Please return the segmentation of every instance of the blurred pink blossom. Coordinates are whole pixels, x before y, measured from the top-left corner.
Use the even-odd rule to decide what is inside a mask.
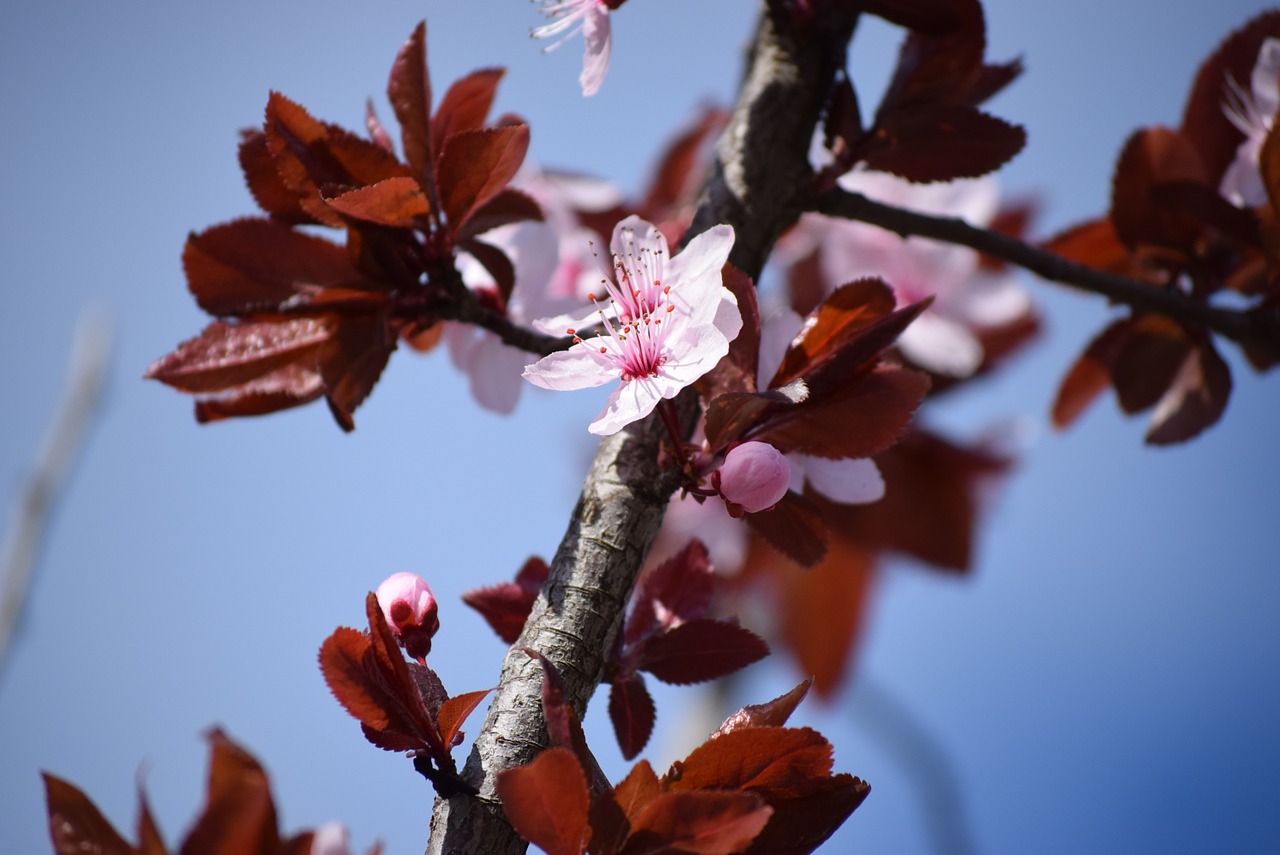
[[[611,46],[609,11],[619,5],[622,0],[545,0],[539,11],[552,20],[548,23],[531,31],[531,35],[536,38],[562,36],[543,50],[554,50],[579,31],[583,33],[585,45],[583,69],[579,79],[585,97],[593,95],[601,85],[608,68]]]
[[[1261,46],[1251,77],[1251,91],[1245,91],[1239,83],[1230,77],[1227,81],[1227,93],[1223,107],[1226,117],[1246,136],[1237,149],[1236,156],[1224,173],[1220,185],[1220,194],[1237,206],[1255,207],[1267,203],[1268,195],[1261,177],[1259,160],[1263,144],[1271,130],[1280,104],[1280,39],[1267,38]]]

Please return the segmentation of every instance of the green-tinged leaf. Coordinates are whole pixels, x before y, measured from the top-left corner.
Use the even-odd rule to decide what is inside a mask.
[[[133,855],[135,849],[124,840],[88,797],[72,784],[47,773],[42,773],[44,784],[51,841],[56,855]]]
[[[550,855],[580,855],[585,849],[590,829],[588,823],[589,797],[585,775],[575,755],[564,748],[553,747],[542,752],[527,765],[499,772],[494,786],[502,802],[503,810],[511,824],[522,837],[540,847]]]

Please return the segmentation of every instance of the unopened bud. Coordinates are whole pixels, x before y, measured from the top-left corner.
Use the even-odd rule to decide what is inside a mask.
[[[788,491],[790,480],[790,468],[786,457],[770,444],[759,441],[749,441],[734,447],[726,454],[724,462],[718,471],[717,487],[726,501],[739,506],[747,513],[754,513],[770,509],[779,502]]]
[[[431,641],[439,626],[436,600],[428,584],[414,573],[402,572],[392,575],[380,584],[376,591],[376,597],[390,628],[400,644],[410,656],[423,663],[431,648]]]

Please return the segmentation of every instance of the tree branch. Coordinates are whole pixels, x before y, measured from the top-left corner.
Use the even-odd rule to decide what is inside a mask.
[[[735,112],[717,147],[717,160],[686,238],[722,222],[734,227],[736,236],[731,262],[756,277],[778,235],[800,215],[811,175],[807,151],[820,111],[838,68],[842,67],[856,16],[837,3],[823,4],[811,24],[796,28],[789,5],[772,0],[764,6]],[[580,715],[600,681],[629,596],[681,474],[658,468],[658,449],[665,432],[662,422],[654,415],[602,441],[546,583],[515,646],[535,649],[553,662],[562,675],[569,700]],[[497,773],[528,762],[546,745],[547,737],[541,706],[542,670],[526,654],[508,652],[499,686],[462,775],[479,790],[479,798],[436,799],[428,855],[489,853],[507,855],[523,852],[526,846],[506,822],[494,792]],[[676,398],[683,430],[691,430],[696,414],[696,396],[688,393]]]
[[[903,237],[918,236],[969,247],[1028,270],[1046,279],[1096,293],[1140,311],[1163,314],[1187,325],[1205,327],[1242,345],[1258,344],[1272,351],[1280,345],[1280,313],[1275,309],[1240,311],[1218,308],[1188,297],[1178,291],[1156,287],[1149,283],[1107,273],[1075,263],[1053,253],[1007,235],[974,226],[958,218],[923,214],[875,201],[861,194],[836,188],[817,196],[812,209],[827,215],[868,223],[894,232]]]

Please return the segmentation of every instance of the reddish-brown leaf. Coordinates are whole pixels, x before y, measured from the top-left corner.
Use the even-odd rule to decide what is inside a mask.
[[[139,807],[137,821],[137,830],[139,842],[136,851],[137,855],[168,855],[168,850],[163,841],[153,816],[145,793],[139,784],[138,793]]]
[[[894,311],[896,302],[892,289],[880,279],[862,279],[841,286],[834,291],[808,316],[804,328],[788,348],[783,360],[769,384],[770,388],[782,385],[801,376],[809,366],[839,350],[845,341]]]
[[[651,637],[644,642],[634,656],[635,668],[647,671],[664,682],[680,685],[706,681],[732,673],[767,656],[770,651],[763,639],[738,624],[706,618],[699,618],[678,625],[668,631]]]
[[[44,784],[51,841],[56,855],[133,855],[135,849],[124,840],[88,797],[74,785],[47,773],[42,773]]]
[[[518,572],[515,582],[469,590],[462,595],[463,602],[479,612],[502,640],[509,644],[514,644],[522,630],[531,608],[549,572],[549,568],[541,558],[534,556],[529,558]]]
[[[760,337],[760,318],[754,283],[750,276],[727,262],[722,272],[723,285],[736,297],[743,324],[738,336],[731,342],[727,356],[720,361],[715,368],[700,380],[697,387],[704,399],[710,401],[725,393],[756,391]]]
[[[1134,278],[1143,278],[1134,262],[1127,246],[1121,243],[1109,218],[1104,218],[1077,225],[1055,236],[1044,244],[1044,248],[1077,263],[1096,269]]]
[[[875,573],[875,563],[872,555],[839,535],[833,539],[823,560],[812,568],[778,568],[776,572],[778,628],[782,643],[794,654],[801,672],[813,675],[815,689],[822,698],[831,699],[843,684],[863,626]]]
[[[437,171],[443,208],[452,232],[456,233],[472,214],[506,187],[523,161],[529,142],[529,128],[523,124],[507,127],[466,131],[450,136],[439,158]]]
[[[1117,163],[1113,180],[1111,216],[1117,238],[1131,249],[1145,245],[1190,251],[1201,225],[1186,214],[1164,207],[1153,196],[1153,187],[1163,183],[1177,181],[1207,183],[1207,176],[1199,155],[1191,141],[1176,131],[1160,127],[1138,130],[1128,140]]]
[[[395,228],[413,228],[430,212],[430,206],[417,181],[411,177],[396,177],[346,192],[325,200],[329,206],[340,213],[354,219]]]
[[[630,760],[641,752],[651,736],[656,714],[654,703],[645,686],[642,676],[634,671],[627,671],[614,677],[611,683],[608,706],[609,715],[624,759]]]
[[[1212,342],[1207,337],[1188,353],[1168,389],[1157,403],[1145,440],[1148,444],[1163,445],[1186,441],[1196,436],[1219,419],[1224,411],[1232,388],[1230,370],[1213,347]]]
[[[501,68],[487,68],[475,71],[455,81],[441,100],[430,127],[433,151],[442,151],[448,138],[454,134],[483,127],[495,96],[497,86],[506,71]]]
[[[719,735],[747,727],[782,727],[807,694],[814,681],[814,677],[809,677],[788,692],[770,701],[760,704],[746,706],[726,719],[714,735]]]
[[[459,243],[497,227],[520,221],[541,221],[545,218],[541,207],[533,198],[518,190],[507,187],[494,196],[475,211],[457,234]]]
[[[426,60],[426,26],[423,20],[416,28],[398,53],[392,67],[387,88],[387,95],[400,126],[405,159],[410,165],[413,175],[427,188],[432,180],[432,157],[430,125],[432,98],[431,87]]]
[[[787,493],[779,503],[770,511],[746,515],[745,519],[752,530],[774,549],[804,567],[812,566],[820,561],[827,550],[829,535],[821,513],[810,500],[792,491]]]
[[[507,818],[522,837],[540,847],[550,855],[579,855],[584,851],[590,829],[588,824],[589,794],[584,773],[576,757],[566,749],[554,747],[544,751],[528,764],[498,773],[495,786]]]
[[[614,797],[629,821],[634,822],[648,805],[662,793],[661,782],[647,760],[642,760],[636,764],[628,774],[614,789]]]
[[[904,432],[930,386],[928,374],[882,363],[871,371],[854,377],[846,390],[781,411],[775,418],[768,419],[755,438],[768,442],[778,448],[824,458],[863,458],[879,453],[894,443]]]
[[[392,716],[388,709],[388,700],[385,688],[372,680],[366,672],[364,663],[371,650],[370,636],[351,628],[339,627],[323,642],[319,655],[319,664],[326,683],[335,697],[348,713],[374,730],[386,729]]]
[[[331,412],[342,429],[347,431],[354,430],[353,413],[369,394],[379,378],[397,344],[397,338],[390,329],[384,312],[362,317],[346,317],[323,353],[320,366],[327,400]]]
[[[701,166],[705,160],[707,142],[727,121],[728,113],[721,108],[703,107],[701,114],[689,128],[678,135],[667,147],[662,154],[642,207],[656,222],[669,216],[676,206],[688,198],[701,183]]]
[[[214,321],[197,337],[181,344],[172,352],[149,366],[144,377],[158,380],[183,391],[197,393],[217,392],[243,384],[293,364],[305,367],[314,366],[322,350],[334,336],[334,319],[330,317],[281,317],[259,316],[265,319],[233,323]]]
[[[199,399],[195,404],[195,413],[198,422],[206,423],[234,417],[263,415],[308,403],[318,399],[323,393],[323,382],[318,370],[297,364],[292,364],[238,386],[216,397]]]
[[[1187,333],[1177,322],[1160,315],[1144,315],[1133,318],[1127,325],[1126,334],[1118,346],[1111,364],[1111,378],[1121,409],[1128,414],[1140,412],[1154,405],[1171,385],[1181,365],[1194,347]]]
[[[926,106],[914,106],[879,117],[874,138],[863,159],[868,168],[894,174],[913,182],[947,181],[980,176],[995,171],[1021,151],[1026,142],[1026,130],[966,104],[933,103]]]
[[[715,576],[705,544],[694,538],[677,554],[642,574],[633,593],[631,611],[627,619],[624,638],[627,644],[633,644],[651,634],[668,629],[675,621],[684,621],[705,616],[710,606],[715,582]]]
[[[294,229],[274,220],[246,218],[222,224],[189,236],[183,251],[182,261],[189,289],[202,309],[213,315],[243,315],[258,311],[278,310],[285,301],[331,287],[368,285],[350,263],[344,247]]]
[[[206,806],[181,846],[181,855],[277,855],[280,844],[276,816],[266,773],[253,757],[215,728],[207,734],[212,748]]]
[[[871,788],[859,779],[843,773],[835,776],[813,780],[793,797],[766,799],[774,810],[773,817],[747,851],[748,855],[806,855],[814,850],[832,834],[865,799]]]
[[[810,780],[829,777],[832,763],[832,746],[820,733],[808,728],[751,727],[720,734],[694,749],[685,759],[674,764],[662,781],[667,789],[674,792],[713,789],[737,790],[748,789],[759,791],[768,798],[803,790]]]
[[[247,186],[260,208],[274,219],[288,224],[315,223],[316,219],[302,207],[300,193],[285,184],[278,170],[275,160],[270,152],[265,134],[257,129],[243,132],[238,152],[238,158]]]
[[[718,453],[759,423],[770,410],[789,406],[792,402],[781,396],[769,393],[730,392],[720,395],[710,402],[707,409],[705,430],[708,444],[713,453]],[[803,381],[792,381],[800,384],[807,396],[807,387],[803,387]]]
[[[1094,338],[1068,371],[1059,388],[1051,413],[1054,426],[1059,429],[1067,428],[1078,418],[1099,394],[1111,385],[1111,367],[1121,346],[1128,335],[1131,321],[1124,319],[1112,323],[1100,334]]]
[[[469,692],[447,699],[440,706],[438,716],[438,725],[443,745],[447,748],[452,747],[455,739],[461,732],[461,726],[472,712],[492,689],[486,689]]]
[[[715,792],[668,792],[660,795],[650,802],[632,824],[631,834],[620,855],[648,855],[652,853],[698,853],[702,855],[730,855],[743,849],[761,832],[773,811],[757,796],[751,793]]]
[[[550,745],[572,751],[576,755],[581,766],[586,771],[592,792],[600,793],[608,791],[609,783],[588,745],[578,716],[566,699],[563,679],[552,662],[537,651],[525,647],[518,649],[539,661],[542,667],[544,676],[542,692],[543,712]]]

